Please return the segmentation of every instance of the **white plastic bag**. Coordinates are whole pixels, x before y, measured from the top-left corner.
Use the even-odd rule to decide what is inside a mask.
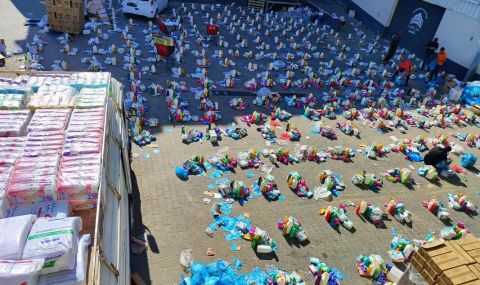
[[[81,237],[78,243],[78,250],[76,258],[76,264],[74,269],[62,271],[55,273],[40,276],[38,280],[38,285],[49,285],[53,284],[58,285],[82,285],[86,284],[86,279],[88,260],[88,246],[90,245],[91,239],[89,233]]]
[[[27,239],[23,253],[23,259],[45,258],[45,262],[41,272],[42,275],[75,268],[75,259],[77,252],[78,241],[79,233],[82,228],[82,221],[80,217],[71,217],[67,218],[51,218],[53,219],[39,218],[34,224]]]
[[[180,261],[181,264],[184,271],[184,272],[188,272],[189,269],[193,260],[191,251],[193,250],[189,249],[186,249],[181,252]]]
[[[0,259],[4,259],[17,260],[22,259],[22,255],[25,243],[30,230],[36,218],[34,215],[24,215],[22,216],[14,217],[10,218],[0,219]]]
[[[44,263],[44,259],[33,259],[31,260],[0,260],[0,284],[5,285],[36,285],[37,283],[38,275]]]

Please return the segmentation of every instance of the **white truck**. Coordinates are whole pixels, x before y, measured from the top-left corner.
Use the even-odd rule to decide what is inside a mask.
[[[155,18],[157,14],[163,11],[166,7],[168,3],[168,0],[122,0],[122,7],[123,13],[125,13],[143,16],[149,18]]]
[[[72,212],[74,216],[82,217],[83,229],[80,234],[90,234],[91,240],[89,248],[88,272],[84,284],[93,285],[117,285],[130,284],[130,220],[128,195],[131,194],[132,188],[130,177],[130,165],[128,151],[128,133],[123,108],[123,86],[108,73],[103,73],[104,78],[107,78],[107,91],[105,103],[105,114],[103,132],[103,140],[101,154],[101,169],[96,207]],[[28,84],[36,78],[47,77],[44,84],[68,84],[68,78],[80,78],[79,73],[84,75],[87,73],[45,72],[25,73],[20,75],[12,73],[0,72],[0,89],[8,85],[10,79],[16,84],[25,84],[25,88],[34,89]]]

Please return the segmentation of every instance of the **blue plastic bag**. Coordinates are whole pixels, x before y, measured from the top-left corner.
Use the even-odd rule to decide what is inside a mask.
[[[428,67],[430,71],[433,71],[436,67],[437,63],[436,65],[436,60],[432,60],[429,64]]]
[[[477,160],[477,157],[474,155],[470,153],[464,153],[461,159],[461,163],[462,167],[467,168],[473,167],[475,164]]]
[[[188,180],[188,171],[184,168],[180,166],[178,166],[175,168],[175,172],[178,178],[184,181]]]

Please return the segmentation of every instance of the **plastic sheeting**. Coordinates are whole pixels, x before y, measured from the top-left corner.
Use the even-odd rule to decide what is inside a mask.
[[[471,105],[480,105],[480,81],[473,81],[475,82],[471,82],[467,83],[467,85],[464,89],[461,97],[461,101],[464,103]]]

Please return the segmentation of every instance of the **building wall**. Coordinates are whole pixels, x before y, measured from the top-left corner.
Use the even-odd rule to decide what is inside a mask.
[[[355,4],[362,9],[377,21],[385,27],[388,27],[393,16],[396,7],[398,2],[398,0],[351,0]]]
[[[450,59],[467,68],[470,66],[480,47],[480,21],[473,19],[447,9],[435,35],[439,38],[440,46],[444,46],[446,49]]]
[[[459,79],[463,79],[468,70],[480,47],[480,19],[466,16],[464,12],[460,13],[451,9],[459,5],[450,7],[446,4],[447,8],[441,20],[439,18],[436,25],[426,24],[427,29],[433,29],[428,35],[415,35],[414,40],[410,39],[408,43],[402,42],[399,45],[406,47],[422,56],[424,44],[434,35],[439,38],[440,45],[445,47],[449,55],[449,59],[446,65],[446,70],[450,73],[455,74]],[[396,9],[401,14],[405,8],[405,3],[409,7],[414,5],[406,2],[411,2],[421,6],[427,6],[430,4],[443,4],[443,2],[438,0],[407,0],[343,0],[347,5],[347,9],[356,10],[356,18],[364,22],[365,27],[382,36],[387,37],[401,28],[406,29],[402,25],[398,25],[397,20],[391,21],[395,16]],[[475,79],[480,76],[480,65],[479,65],[474,76]],[[420,41],[414,49],[412,46],[415,40]],[[430,20],[433,15],[429,15]],[[438,26],[438,30],[434,30]],[[452,2],[455,0],[448,0]]]

